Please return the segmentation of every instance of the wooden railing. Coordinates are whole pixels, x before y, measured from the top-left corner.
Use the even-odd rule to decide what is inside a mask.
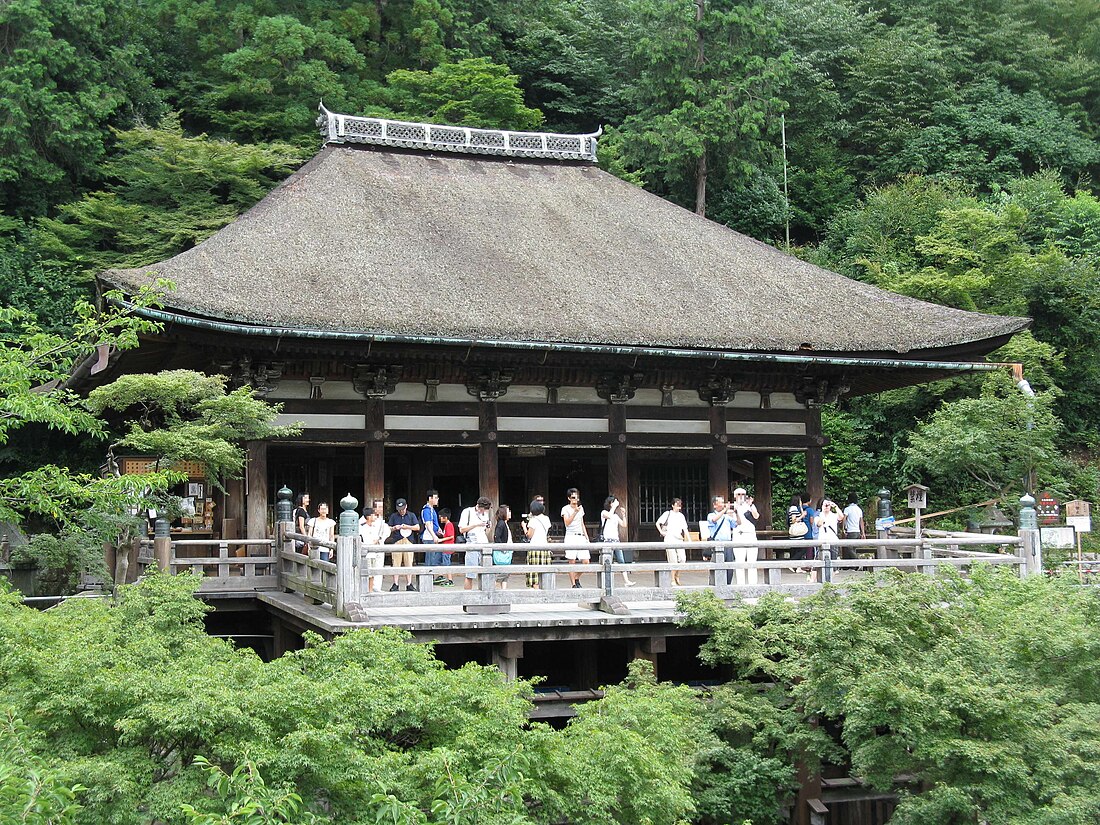
[[[173,574],[192,572],[204,578],[198,591],[202,594],[225,593],[243,593],[278,587],[277,559],[274,553],[274,542],[270,539],[248,539],[232,540],[168,539],[169,545],[167,568]],[[155,563],[157,539],[143,541],[139,561],[144,567]]]
[[[559,557],[566,545],[480,545],[483,565],[471,568],[462,564],[467,546],[455,545],[452,565],[367,568],[358,536],[328,542],[290,531],[288,524],[281,524],[279,540],[171,540],[168,567],[174,573],[190,570],[205,577],[199,593],[207,594],[276,589],[298,594],[312,603],[331,605],[339,616],[353,616],[377,608],[405,606],[457,606],[471,609],[506,611],[511,605],[584,602],[603,605],[616,599],[633,603],[671,599],[678,591],[709,590],[724,599],[775,592],[802,595],[816,591],[825,583],[841,584],[854,574],[891,568],[933,574],[944,568],[964,570],[978,564],[1014,567],[1021,576],[1037,571],[1029,563],[1030,537],[960,534],[951,537],[817,541],[783,539],[756,542],[758,561],[735,562],[736,544],[718,542],[589,544],[592,563],[525,564],[527,551],[544,549]],[[368,592],[367,573],[392,581],[397,577],[413,577],[416,590]],[[658,557],[621,565],[612,561],[612,551],[620,549],[640,559],[642,553]],[[677,564],[662,560],[669,547],[684,547],[690,560]],[[492,549],[512,550],[516,564],[492,565]],[[439,549],[422,545],[402,545],[402,551],[419,555]],[[865,556],[850,561],[834,558],[848,547]],[[813,559],[790,558],[791,553],[813,548],[820,557]],[[572,588],[568,578],[570,573],[580,576],[581,588]],[[336,552],[336,561],[321,560],[321,551]],[[537,577],[538,588],[526,587],[527,574]],[[439,586],[436,581],[450,575],[454,586]],[[783,573],[796,568],[803,571],[797,580]],[[624,587],[623,573],[633,578],[636,585]],[[393,552],[393,546],[370,548],[374,552]],[[500,589],[500,576],[507,576],[508,589]],[[205,548],[217,548],[216,555],[200,554]],[[697,560],[704,551],[713,556],[710,561]],[[683,576],[683,586],[674,586],[673,579]],[[472,589],[463,588],[469,575]],[[234,554],[242,547],[248,555]]]

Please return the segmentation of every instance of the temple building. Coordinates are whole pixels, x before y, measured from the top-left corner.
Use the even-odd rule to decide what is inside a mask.
[[[405,497],[417,508],[431,486],[454,512],[484,495],[521,513],[536,492],[545,495],[554,519],[569,487],[579,487],[591,522],[609,492],[627,507],[630,539],[652,539],[652,525],[674,495],[683,499],[689,520],[707,512],[710,496],[740,483],[754,491],[764,517],[771,513],[771,457],[781,452],[804,452],[811,495],[823,491],[820,406],[839,399],[991,368],[982,358],[1027,325],[1028,320],[960,311],[893,294],[809,264],[683,209],[597,168],[596,136],[506,132],[352,117],[322,110],[320,152],[244,215],[192,249],[150,266],[102,273],[102,284],[132,292],[159,276],[176,283],[163,308],[137,310],[163,323],[162,331],[116,357],[99,381],[125,373],[181,368],[226,374],[283,406],[282,423],[301,423],[298,437],[249,444],[248,475],[219,503],[216,531],[226,538],[268,536],[276,490],[284,485],[333,503],[349,491],[364,501]]]

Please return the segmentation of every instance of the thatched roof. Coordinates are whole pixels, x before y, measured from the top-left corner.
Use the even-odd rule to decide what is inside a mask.
[[[262,326],[442,337],[782,352],[935,354],[937,350],[985,351],[1028,324],[1026,319],[963,312],[893,294],[821,269],[694,214],[587,164],[450,155],[392,149],[328,146],[246,214],[191,250],[147,267],[105,272],[105,280],[128,289],[147,283],[154,272],[177,283],[167,302],[177,312]]]

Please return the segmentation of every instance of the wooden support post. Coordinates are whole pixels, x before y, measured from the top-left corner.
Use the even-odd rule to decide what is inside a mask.
[[[349,606],[356,605],[360,602],[361,580],[359,566],[359,549],[357,536],[339,535],[336,540],[336,563],[337,567],[335,604],[334,608],[337,615],[342,618],[349,618]]]
[[[730,495],[729,482],[729,466],[726,428],[727,424],[726,409],[723,404],[712,403],[710,410],[710,428],[714,441],[711,446],[708,465],[709,497],[719,496],[728,499]]]
[[[658,673],[658,669],[657,656],[666,652],[667,646],[667,641],[666,637],[660,636],[642,638],[634,641],[632,659],[644,659],[652,663],[653,666],[654,676],[659,678]]]
[[[384,498],[385,423],[384,400],[379,398],[368,398],[365,405],[365,428],[367,440],[364,449],[364,480],[363,503],[364,509],[369,509],[375,499]]]
[[[494,508],[500,504],[499,495],[499,458],[497,440],[497,414],[495,401],[479,401],[479,427],[483,434],[483,438],[479,448],[479,495],[489,498]]]
[[[1039,529],[1026,528],[1018,530],[1022,541],[1019,553],[1025,561],[1021,568],[1021,576],[1037,574],[1042,573],[1042,559]]]
[[[509,641],[511,642],[495,643],[491,645],[491,656],[492,664],[500,670],[508,680],[515,680],[518,676],[518,660],[523,657],[523,641]]]
[[[608,459],[608,487],[609,495],[615,496],[630,518],[628,471],[628,458],[627,454],[625,405],[611,403],[608,408],[608,424],[612,439]]]
[[[815,507],[824,494],[823,461],[822,447],[814,446],[807,449],[806,458],[807,491]],[[807,411],[808,416],[806,428],[808,436],[817,437],[822,436],[820,408],[812,408]]]
[[[754,455],[753,460],[754,488],[753,493],[754,500],[761,518],[761,523],[756,526],[758,530],[770,530],[772,526],[773,497],[771,467],[771,455],[766,453]]]
[[[594,689],[599,686],[598,669],[597,640],[578,640],[573,642],[576,652],[574,660],[576,669],[574,687],[579,690]]]
[[[247,444],[247,464],[246,475],[248,492],[247,497],[247,526],[246,537],[250,539],[268,538],[267,518],[268,514],[268,463],[267,459],[268,447],[266,442],[250,440]]]
[[[244,486],[241,479],[228,479],[225,484],[226,491],[223,497],[224,507],[222,514],[222,528],[220,537],[224,539],[236,539],[241,537],[244,520]]]

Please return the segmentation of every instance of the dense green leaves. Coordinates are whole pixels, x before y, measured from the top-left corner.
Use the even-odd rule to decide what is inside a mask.
[[[703,651],[708,660],[730,663],[743,678],[763,679],[775,685],[769,696],[777,715],[836,728],[845,753],[830,756],[850,761],[852,772],[882,789],[895,789],[898,776],[915,778],[891,821],[905,823],[1004,822],[1086,822],[1098,808],[1094,755],[1098,745],[1096,687],[1100,674],[1094,655],[1098,603],[1093,591],[1034,577],[1024,580],[979,569],[970,579],[894,574],[848,588],[844,595],[830,589],[795,606],[769,597],[756,606],[726,612],[709,599],[683,600],[691,623],[708,626],[715,632]],[[825,754],[825,742],[806,742],[811,753]]]

